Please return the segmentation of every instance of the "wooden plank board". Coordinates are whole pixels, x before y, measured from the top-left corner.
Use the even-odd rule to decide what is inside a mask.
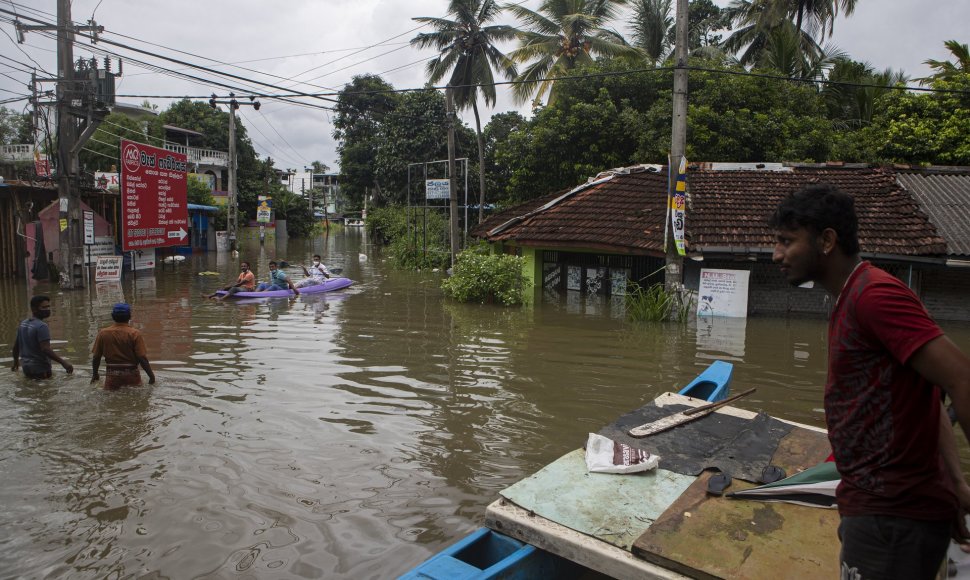
[[[687,580],[684,576],[633,556],[629,550],[624,550],[546,519],[503,499],[494,502],[486,509],[484,525],[489,528],[614,578],[622,580]]]
[[[770,503],[710,496],[706,493],[707,483],[713,472],[706,472],[680,496],[632,546],[635,555],[653,563],[693,577],[704,578],[760,578],[773,577],[814,578],[837,577],[839,546],[837,531],[839,519],[837,511],[782,503]],[[791,474],[822,461],[828,454],[828,443],[824,433],[797,428],[781,442],[772,462]],[[735,479],[730,490],[738,490],[754,486]]]
[[[658,469],[642,473],[623,475],[587,472],[584,450],[580,449],[567,454],[533,475],[520,481],[500,492],[502,496],[527,510],[563,525],[628,551],[633,542],[694,482],[696,478]]]

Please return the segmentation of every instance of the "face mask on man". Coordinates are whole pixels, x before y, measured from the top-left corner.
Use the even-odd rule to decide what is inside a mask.
[[[314,266],[318,266],[320,263],[320,261],[318,260],[314,260],[313,263]]]
[[[51,314],[51,310],[49,309],[43,309],[37,311],[37,318],[42,320],[48,318]]]

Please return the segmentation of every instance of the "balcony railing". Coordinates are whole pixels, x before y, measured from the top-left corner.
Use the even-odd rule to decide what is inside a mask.
[[[192,164],[222,167],[228,167],[228,153],[220,151],[188,147],[172,143],[165,143],[164,148],[171,151],[186,154],[188,163]],[[34,161],[34,144],[13,144],[11,145],[0,145],[0,161],[29,162]]]
[[[228,153],[214,150],[202,149],[166,142],[164,148],[171,151],[186,154],[188,163],[192,164],[218,166],[219,167],[228,167]]]
[[[4,145],[0,146],[0,160],[4,161],[23,162],[29,162],[34,161],[34,144],[13,144],[11,145]]]

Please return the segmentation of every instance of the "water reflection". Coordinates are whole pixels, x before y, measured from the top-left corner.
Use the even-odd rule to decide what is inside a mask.
[[[36,289],[52,294],[54,343],[79,369],[40,384],[9,373],[0,384],[0,543],[0,564],[6,576],[100,578],[105,576],[370,578],[397,575],[480,523],[483,511],[501,489],[579,445],[592,430],[665,391],[676,390],[716,358],[736,361],[735,388],[759,387],[746,406],[820,425],[821,389],[825,374],[825,321],[768,319],[695,321],[685,324],[634,325],[622,321],[622,305],[611,300],[561,299],[524,310],[457,304],[442,299],[439,274],[394,272],[360,232],[345,232],[330,239],[244,245],[239,256],[202,254],[148,278],[69,293],[41,284]],[[263,274],[270,258],[298,264],[317,252],[356,284],[337,294],[220,303],[200,298],[237,273],[239,259],[251,260]],[[89,349],[98,329],[109,322],[110,305],[123,298],[134,305],[134,324],[142,330],[159,380],[155,386],[109,394],[89,386]],[[0,280],[0,341],[5,341],[26,311],[28,285]],[[946,328],[964,349],[970,345],[966,328]],[[0,361],[9,366],[10,342],[0,342]]]

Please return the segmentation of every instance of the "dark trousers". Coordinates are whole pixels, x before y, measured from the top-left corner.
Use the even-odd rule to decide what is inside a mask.
[[[847,516],[842,518],[839,528],[839,536],[842,543],[841,556],[841,580],[931,580],[936,576],[943,562],[950,541],[951,521],[927,521],[889,516]]]

